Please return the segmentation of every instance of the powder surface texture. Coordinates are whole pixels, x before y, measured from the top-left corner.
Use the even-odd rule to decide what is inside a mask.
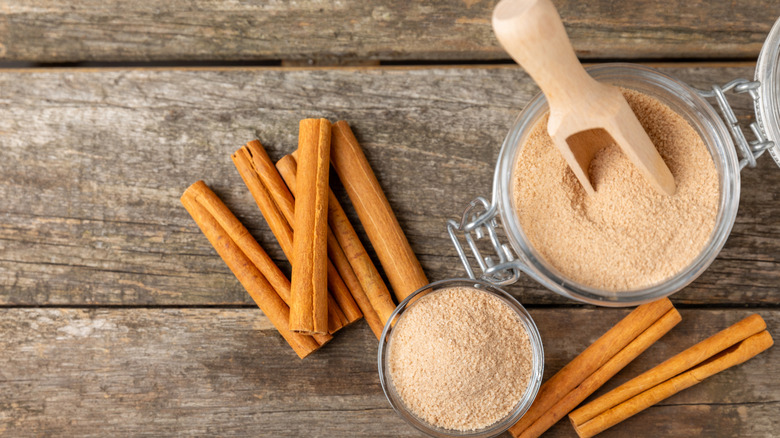
[[[532,365],[532,352],[528,334],[521,320],[500,298],[474,288],[457,287],[439,290],[422,297],[404,313],[393,329],[389,347],[389,370],[392,381],[399,395],[410,411],[428,423],[442,428],[461,431],[480,429],[495,423],[509,414],[521,399],[530,381]]]
[[[684,118],[653,97],[631,90],[623,90],[625,97],[674,176],[677,189],[673,196],[665,196],[656,192],[617,146],[613,144],[598,152],[589,168],[591,180],[596,190],[595,195],[588,196],[547,134],[547,116],[543,117],[535,127],[523,146],[514,169],[513,193],[520,223],[533,248],[565,277],[580,284],[610,291],[622,291],[642,288],[662,282],[680,272],[696,258],[708,241],[715,225],[719,199],[719,181],[715,166],[703,140]]]

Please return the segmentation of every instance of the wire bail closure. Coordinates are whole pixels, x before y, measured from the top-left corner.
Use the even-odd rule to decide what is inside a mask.
[[[761,82],[742,79],[735,79],[723,86],[713,85],[711,90],[696,90],[703,98],[715,98],[728,128],[736,145],[740,157],[739,166],[740,170],[746,166],[755,167],[757,158],[761,156],[765,151],[774,146],[774,143],[767,138],[764,132],[756,121],[752,122],[749,126],[757,140],[748,141],[743,133],[736,116],[727,98],[725,93],[733,90],[734,94],[741,94],[748,93],[753,100],[755,112],[755,105],[760,98],[758,90]]]
[[[462,216],[460,222],[453,220],[448,220],[447,224],[448,232],[470,279],[478,279],[459,237],[461,233],[481,269],[481,279],[497,285],[507,285],[515,282],[519,279],[520,273],[519,266],[509,245],[500,243],[497,230],[500,226],[497,219],[497,204],[492,204],[483,197],[478,197],[469,203]],[[478,242],[488,240],[494,254],[484,256],[479,248]]]

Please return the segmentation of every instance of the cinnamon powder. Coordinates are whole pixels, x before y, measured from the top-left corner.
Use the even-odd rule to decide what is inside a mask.
[[[480,429],[495,423],[511,413],[522,397],[530,381],[532,352],[528,335],[522,322],[510,307],[499,298],[474,288],[454,287],[433,292],[421,298],[402,315],[393,330],[389,347],[389,371],[394,387],[409,410],[428,423],[442,428],[462,431]]]
[[[583,285],[611,291],[638,289],[664,281],[681,271],[695,259],[707,243],[714,228],[719,203],[719,184],[717,171],[707,148],[700,136],[684,118],[653,97],[632,90],[623,90],[625,97],[674,176],[677,190],[671,197],[657,193],[616,145],[600,150],[591,163],[589,172],[596,191],[595,195],[588,196],[553,143],[546,130],[547,116],[539,121],[522,147],[514,170],[513,193],[520,223],[533,248],[565,277]]]

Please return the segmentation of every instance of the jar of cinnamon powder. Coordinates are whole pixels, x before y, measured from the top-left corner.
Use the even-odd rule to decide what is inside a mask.
[[[703,91],[651,68],[628,63],[604,64],[587,69],[596,80],[619,86],[675,177],[679,192],[667,198],[646,191],[616,150],[606,150],[591,163],[590,176],[598,193],[590,199],[580,191],[561,163],[545,144],[545,119],[549,109],[541,92],[520,113],[502,145],[494,175],[492,200],[480,197],[471,202],[460,220],[449,220],[448,231],[470,278],[481,278],[495,285],[507,285],[517,281],[522,272],[561,296],[592,304],[617,307],[638,305],[673,294],[695,280],[718,255],[730,233],[736,217],[740,192],[740,170],[756,165],[756,159],[767,151],[780,166],[780,19],[776,22],[759,54],[754,81],[740,79]],[[728,102],[729,94],[748,94],[753,100],[757,120],[750,125],[751,139],[745,137]],[[479,266],[472,268],[469,251]]]

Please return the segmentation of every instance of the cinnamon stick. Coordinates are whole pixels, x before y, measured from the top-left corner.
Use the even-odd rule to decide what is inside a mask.
[[[616,354],[597,370],[543,414],[525,430],[519,431],[513,428],[510,433],[516,438],[534,438],[538,437],[551,427],[643,352],[657,341],[682,320],[678,311],[673,308]]]
[[[578,436],[582,438],[589,438],[607,429],[653,405],[687,388],[697,384],[709,377],[728,368],[745,362],[773,345],[773,340],[768,331],[762,331],[745,339],[713,356],[689,370],[651,388],[613,407],[582,424],[573,424]]]
[[[300,195],[295,213],[293,229],[302,231],[294,234],[293,245],[295,262],[292,264],[291,289],[292,300],[290,318],[290,330],[307,333],[327,333],[327,194],[329,174],[329,164],[331,125],[327,119],[304,119],[299,122],[299,148],[301,152],[301,177],[299,178],[297,190]]]
[[[219,224],[259,270],[279,294],[282,299],[289,305],[290,293],[290,282],[244,226],[232,213],[216,194],[207,187],[203,181],[197,181],[185,193],[192,193],[193,198],[200,204],[217,220]]]
[[[362,243],[343,208],[332,190],[329,191],[328,214],[329,223],[338,242],[342,248],[372,305],[383,325],[386,323],[396,306],[390,293],[385,283]],[[285,179],[289,178],[281,171],[283,167],[288,169],[287,173],[294,179],[297,163],[297,150],[291,154],[283,158],[276,164]]]
[[[300,358],[306,357],[332,338],[328,335],[323,335],[317,338],[289,331],[289,308],[274,289],[255,264],[250,258],[219,223],[238,221],[222,203],[216,217],[200,201],[204,196],[218,199],[202,181],[198,181],[185,191],[181,198],[182,203],[214,248],[258,306]],[[234,227],[234,231],[244,232],[238,227]],[[224,214],[227,209],[228,216]]]
[[[399,302],[416,290],[428,284],[428,280],[423,271],[403,232],[377,179],[348,124],[344,120],[333,124],[331,155],[331,163],[339,176],[387,275]]]
[[[255,140],[236,151],[231,157],[239,173],[246,185],[288,260],[292,265],[294,261],[293,252],[293,233],[291,228],[261,181],[252,163],[252,153],[250,148],[254,145],[261,147],[259,142]],[[331,295],[328,300],[328,333],[334,333],[349,323]]]
[[[759,314],[754,314],[702,341],[669,359],[648,371],[625,383],[595,400],[573,411],[569,416],[572,423],[576,426],[584,423],[613,407],[650,388],[675,376],[693,367],[716,354],[741,341],[766,329],[766,324]]]
[[[207,187],[203,181],[197,181],[184,194],[190,193],[195,200],[206,209],[244,254],[261,273],[288,307],[291,300],[290,290],[292,286],[287,278],[259,244],[216,194]],[[321,345],[333,338],[329,335],[322,335],[318,334],[313,336]]]
[[[329,227],[328,234],[328,253],[333,264],[337,269],[355,301],[370,328],[377,338],[380,339],[384,326],[379,317],[373,309],[367,296],[341,247]]]
[[[259,142],[253,141],[246,146],[251,156],[251,161],[256,173],[283,217],[280,221],[285,221],[288,227],[294,224],[295,199],[291,193],[292,185],[290,189],[282,178],[265,150]],[[335,250],[330,243],[330,231],[328,227],[328,252],[329,258],[327,272],[328,287],[342,310],[349,323],[356,321],[363,316],[360,308],[353,298],[348,285],[344,277],[352,272],[343,272],[334,259],[339,254],[330,254]]]
[[[328,209],[329,230],[328,235],[328,251],[331,259],[347,285],[360,308],[369,326],[378,339],[380,338],[384,327],[384,322],[375,310],[369,297],[363,285],[374,286],[373,279],[367,281],[364,275],[362,282],[346,254],[341,243],[337,238],[338,233],[348,232],[342,227],[346,226],[336,216],[339,210],[345,216],[344,212],[331,190],[329,190]],[[297,163],[293,155],[287,155],[278,161],[276,166],[285,182],[295,196],[294,187],[296,187]],[[393,303],[385,286],[384,291],[387,298]],[[358,244],[365,254],[365,258],[369,257],[358,240]],[[355,233],[347,220],[346,225]],[[376,270],[369,258],[368,263]],[[380,276],[379,280],[384,288],[384,284]],[[376,295],[377,291],[375,287],[373,291]]]
[[[510,430],[511,434],[516,435],[528,428],[545,413],[633,340],[674,307],[668,299],[664,298],[659,300],[639,306],[609,330],[542,385],[533,404],[526,413]]]

